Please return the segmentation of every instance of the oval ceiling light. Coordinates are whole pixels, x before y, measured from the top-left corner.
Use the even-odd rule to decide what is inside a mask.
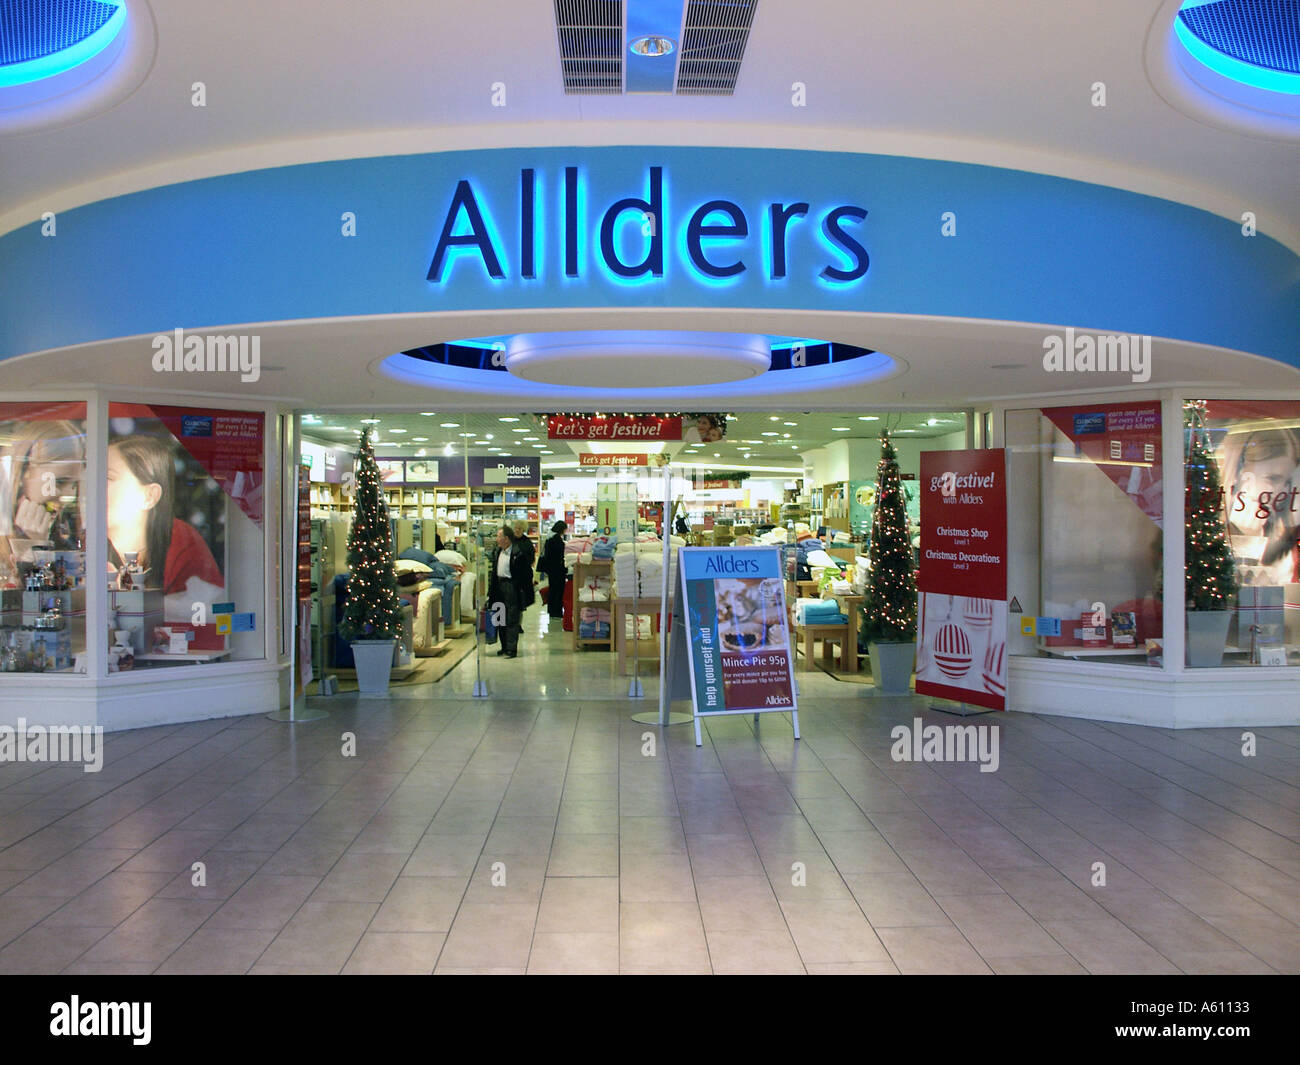
[[[0,37],[0,88],[28,84],[63,74],[96,58],[114,43],[126,24],[127,12],[123,0],[53,0],[38,4],[25,0],[0,0],[0,21],[5,31]]]
[[[673,52],[676,46],[676,42],[669,38],[657,35],[646,35],[636,39],[628,46],[633,53],[642,56],[657,57],[669,55]]]
[[[1175,36],[1193,59],[1223,77],[1238,83],[1271,92],[1293,95],[1300,94],[1300,29],[1297,25],[1299,6],[1292,0],[1185,0],[1173,22]]]
[[[558,386],[580,380],[586,388],[679,388],[747,380],[767,372],[772,359],[768,338],[762,335],[676,331],[622,331],[612,330],[521,334],[511,337],[506,347],[505,364],[510,374],[529,381]]]

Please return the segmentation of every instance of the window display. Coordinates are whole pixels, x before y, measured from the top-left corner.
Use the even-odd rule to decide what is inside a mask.
[[[1163,640],[1162,566],[1163,486],[1160,403],[1153,401],[1101,404],[1007,412],[1008,481],[1015,487],[1010,512],[1009,589],[1023,609],[1010,638],[1011,653],[1135,665],[1160,665]]]
[[[231,659],[244,660],[264,657],[264,646],[258,631],[263,612],[262,462],[263,414],[115,403],[110,404],[106,475],[109,671]]]
[[[1218,500],[1208,501],[1221,507],[1239,588],[1227,636],[1224,665],[1260,664],[1267,658],[1286,665],[1286,655],[1300,643],[1300,401],[1207,400],[1197,402],[1221,483]]]
[[[86,402],[0,403],[0,672],[72,672],[85,649],[86,573],[85,539]]]

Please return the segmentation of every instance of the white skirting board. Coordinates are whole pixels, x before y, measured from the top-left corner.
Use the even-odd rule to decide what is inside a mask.
[[[1017,656],[1009,659],[1008,710],[1168,728],[1191,728],[1292,726],[1300,724],[1300,667],[1236,667],[1190,670],[1174,675],[1147,666],[1128,667],[1095,663],[1041,660]]]
[[[30,725],[97,725],[111,731],[271,712],[288,706],[287,667],[260,660],[236,666],[178,666],[165,670],[149,670],[95,682],[83,676],[33,675],[31,680],[11,683],[9,674],[0,688],[0,725],[16,726],[20,717]]]

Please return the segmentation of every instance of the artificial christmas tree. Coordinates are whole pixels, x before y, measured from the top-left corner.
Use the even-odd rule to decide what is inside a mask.
[[[351,643],[356,661],[359,688],[362,695],[382,695],[387,691],[395,641],[402,635],[402,604],[395,574],[386,501],[382,493],[380,472],[375,460],[368,427],[362,436],[356,463],[351,529],[348,538],[347,560],[350,572],[347,589],[348,598],[339,628],[340,635]]]
[[[914,662],[917,624],[917,590],[911,540],[896,451],[886,431],[881,434],[881,455],[877,470],[876,501],[868,556],[870,564],[861,630],[869,648],[874,682],[882,691],[899,693],[908,691]]]
[[[1196,667],[1214,667],[1221,664],[1232,614],[1238,591],[1234,558],[1224,522],[1224,495],[1217,466],[1210,448],[1204,421],[1205,405],[1204,401],[1190,401],[1184,404],[1185,429],[1187,434],[1185,492],[1185,605],[1188,629],[1187,652],[1188,665]]]

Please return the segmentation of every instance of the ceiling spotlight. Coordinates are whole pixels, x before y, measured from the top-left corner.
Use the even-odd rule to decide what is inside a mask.
[[[440,423],[440,427],[449,428],[454,428],[458,427],[460,423],[456,422],[446,422],[444,423]]]
[[[797,422],[790,421],[786,421],[782,424],[792,427],[797,426]]]
[[[667,55],[672,53],[675,47],[675,43],[671,38],[655,35],[647,35],[634,40],[629,47],[634,54],[650,57],[658,57]]]
[[[869,422],[874,421],[878,421],[880,417],[874,416],[859,416],[859,420]]]
[[[436,412],[420,412],[422,416],[436,416]]]
[[[774,437],[780,435],[780,434],[774,431],[770,431],[764,432],[761,435],[765,437]]]
[[[778,421],[782,418],[778,415],[773,415],[768,419],[772,421]]]
[[[498,420],[502,422],[509,423],[517,422],[520,420],[518,417],[508,416],[500,416]]]
[[[396,434],[407,434],[408,430],[400,428],[390,428],[389,432]]]
[[[851,427],[832,427],[831,431],[840,432],[844,432],[851,431]]]
[[[359,419],[364,424],[380,424],[381,419],[374,418],[369,419]]]

